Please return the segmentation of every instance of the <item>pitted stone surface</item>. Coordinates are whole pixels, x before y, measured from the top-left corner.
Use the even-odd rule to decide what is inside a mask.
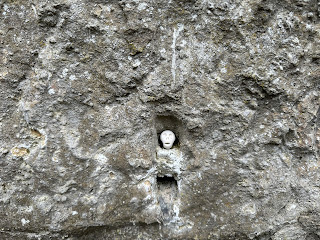
[[[0,0],[0,239],[224,239],[319,239],[320,196],[319,121],[320,32],[319,1],[313,0],[179,0],[161,1],[41,0]],[[160,160],[164,163],[163,174],[169,171],[179,176],[173,220],[163,221],[156,178]],[[172,131],[178,134],[179,146],[169,149],[159,149],[157,126],[161,126],[162,116],[169,116]],[[178,156],[179,163],[174,160],[170,157]],[[179,120],[176,126],[171,119]]]

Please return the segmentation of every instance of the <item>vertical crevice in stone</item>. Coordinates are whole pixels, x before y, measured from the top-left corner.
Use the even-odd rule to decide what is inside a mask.
[[[178,199],[178,189],[177,182],[174,177],[168,176],[164,176],[162,177],[158,176],[157,178],[158,194],[158,202],[159,202],[162,214],[162,219],[164,223],[167,223],[173,220],[176,215],[175,211],[174,206]]]

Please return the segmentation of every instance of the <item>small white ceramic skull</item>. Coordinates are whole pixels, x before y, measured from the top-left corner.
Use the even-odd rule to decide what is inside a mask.
[[[173,132],[169,130],[166,130],[162,132],[160,136],[160,140],[162,141],[163,145],[163,146],[165,149],[169,149],[172,148],[174,142],[176,138],[174,133]]]

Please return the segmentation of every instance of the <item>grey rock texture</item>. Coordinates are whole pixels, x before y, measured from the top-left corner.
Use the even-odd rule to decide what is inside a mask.
[[[148,0],[52,0],[0,0],[0,235],[0,239],[262,239],[320,239],[320,161],[319,156],[320,130],[320,99],[320,2],[316,0]],[[158,134],[167,129],[172,130],[178,138],[171,150],[162,149]]]

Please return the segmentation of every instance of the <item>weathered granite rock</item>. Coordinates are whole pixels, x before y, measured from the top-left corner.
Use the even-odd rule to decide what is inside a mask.
[[[319,157],[320,125],[320,2],[316,0],[183,0],[155,1],[133,0],[122,1],[84,0],[0,0],[0,239],[242,239],[320,239],[320,161]],[[162,149],[159,134],[166,129],[173,131],[177,138],[172,149]]]

